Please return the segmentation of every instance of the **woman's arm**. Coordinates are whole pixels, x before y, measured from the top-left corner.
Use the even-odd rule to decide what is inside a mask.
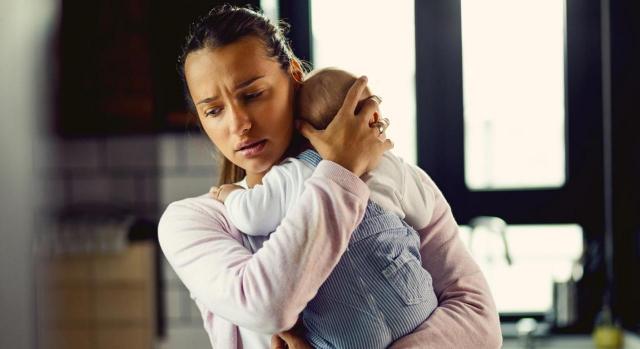
[[[395,342],[391,348],[457,348],[492,349],[501,347],[502,339],[499,320],[495,305],[486,280],[459,237],[457,224],[452,214],[450,207],[440,191],[429,177],[422,170],[415,168],[416,173],[425,186],[432,188],[435,195],[435,207],[432,219],[428,226],[418,231],[421,238],[421,255],[424,268],[431,273],[439,305],[429,318],[412,333]]]
[[[352,232],[363,217],[369,195],[368,187],[351,172],[329,161],[322,161],[307,182],[306,188],[295,207],[287,213],[281,224],[259,251],[253,254],[238,242],[238,233],[227,221],[222,204],[212,199],[204,198],[200,201],[184,200],[171,204],[162,216],[159,226],[159,241],[167,259],[193,296],[211,312],[235,324],[258,332],[273,333],[288,329],[296,323],[298,315],[312,298],[335,266],[346,248]]]

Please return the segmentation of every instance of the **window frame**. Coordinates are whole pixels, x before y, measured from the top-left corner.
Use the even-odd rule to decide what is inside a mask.
[[[601,12],[600,0],[567,0],[566,5],[565,82],[566,124],[566,184],[557,189],[506,190],[469,192],[464,181],[461,32],[459,1],[415,0],[416,80],[416,123],[418,165],[431,175],[451,205],[454,215],[460,224],[467,224],[472,217],[485,214],[499,216],[511,224],[578,223],[584,230],[585,238],[584,277],[578,284],[580,308],[577,325],[562,331],[589,333],[601,304],[605,278],[603,263],[604,224],[602,108]],[[612,1],[612,7],[613,123],[613,135],[620,140],[613,143],[614,193],[614,228],[616,254],[613,258],[617,288],[619,310],[628,329],[640,325],[638,291],[640,287],[633,282],[630,288],[627,280],[634,279],[636,269],[626,267],[629,262],[640,265],[640,220],[636,214],[640,209],[640,158],[640,139],[635,133],[638,122],[627,117],[636,111],[636,81],[640,81],[638,65],[628,63],[637,61],[638,54],[633,48],[633,36],[640,32],[637,17],[640,13],[637,5]],[[312,59],[311,14],[309,0],[279,0],[280,17],[292,25],[289,37],[298,56],[307,61]],[[511,321],[527,315],[541,317],[536,314],[520,314],[501,319]]]
[[[565,108],[566,182],[561,188],[504,189],[475,191],[467,188],[464,176],[464,130],[461,14],[461,1],[417,1],[415,2],[416,16],[416,74],[418,153],[418,165],[427,171],[437,184],[451,205],[454,215],[460,224],[466,224],[475,216],[498,216],[510,224],[550,224],[577,223],[583,228],[586,245],[585,276],[578,285],[581,309],[577,323],[569,330],[587,332],[599,307],[603,292],[604,276],[600,255],[592,251],[602,246],[604,225],[602,105],[602,88],[600,28],[600,2],[596,0],[566,0],[565,49]],[[521,316],[510,316],[502,320],[516,320]],[[533,314],[519,314],[526,317]]]

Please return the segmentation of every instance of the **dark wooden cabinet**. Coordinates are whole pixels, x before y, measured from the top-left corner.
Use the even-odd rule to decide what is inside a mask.
[[[63,349],[88,348],[154,348],[157,334],[156,324],[158,314],[156,284],[157,266],[155,262],[156,247],[149,241],[133,242],[121,251],[108,253],[58,254],[39,256],[36,262],[36,307],[38,331],[41,338],[38,348]]]
[[[59,133],[65,135],[87,135],[152,131],[154,125],[153,80],[150,67],[151,56],[150,43],[151,31],[149,15],[149,0],[109,1],[102,0],[93,2],[63,1],[60,31],[59,60],[59,108],[56,121],[56,128]]]
[[[176,71],[176,64],[181,44],[191,22],[199,15],[205,14],[209,9],[224,1],[188,1],[184,2],[140,0],[97,0],[93,1],[63,0],[62,13],[56,45],[57,55],[50,60],[58,67],[57,88],[54,97],[56,108],[54,128],[62,137],[140,134],[182,130],[198,127],[195,120],[187,111],[183,96],[183,90]],[[257,8],[258,2],[237,1],[238,4],[250,3]]]

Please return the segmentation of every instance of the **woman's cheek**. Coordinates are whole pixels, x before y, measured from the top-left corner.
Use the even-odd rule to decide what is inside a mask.
[[[202,123],[206,133],[211,142],[222,152],[225,157],[229,158],[234,155],[231,150],[232,146],[229,139],[228,132],[225,132],[224,126],[220,120],[215,120],[212,118],[205,118]]]
[[[273,122],[278,124],[282,127],[287,123],[292,122],[292,108],[288,108],[288,103],[281,103],[275,107],[273,113]],[[285,102],[287,102],[286,99]]]

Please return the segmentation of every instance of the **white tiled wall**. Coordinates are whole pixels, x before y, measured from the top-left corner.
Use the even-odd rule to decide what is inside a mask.
[[[157,165],[157,136],[143,136],[141,137],[129,137],[109,138],[104,142],[106,163],[107,167],[111,169],[139,170],[154,169]]]
[[[69,206],[90,204],[111,205],[128,209],[140,216],[157,221],[169,202],[206,193],[217,180],[217,168],[211,143],[197,131],[182,134],[171,134],[156,136],[137,136],[56,140],[47,152],[51,164],[41,170],[47,177],[47,195],[52,196],[49,209],[58,210]],[[199,313],[188,292],[163,257],[163,275],[165,283],[166,337],[158,340],[156,347],[164,349],[183,348],[206,348],[210,347]]]
[[[51,200],[51,205],[54,212],[71,206],[91,204],[97,204],[127,209],[145,218],[157,219],[159,206],[157,185],[159,173],[158,168],[158,139],[154,136],[141,136],[137,137],[87,138],[64,140],[55,140],[47,155],[52,158],[52,168],[47,169],[49,195],[55,195],[55,199]]]
[[[120,191],[120,188],[112,187],[109,174],[93,171],[89,173],[67,173],[65,180],[70,186],[68,202],[73,205],[76,205],[88,203],[111,203],[111,197],[110,192],[116,191]],[[114,201],[114,204],[119,203]]]
[[[216,162],[213,155],[213,147],[207,138],[196,134],[186,134],[184,135],[163,135],[158,140],[159,153],[158,157],[160,173],[158,180],[159,201],[163,210],[171,202],[193,196],[197,196],[208,192],[209,188],[217,182],[217,172]],[[207,348],[211,345],[203,328],[203,322],[196,306],[189,296],[188,291],[180,281],[166,261],[162,264],[166,291],[167,337],[158,342],[158,349],[191,348]]]

